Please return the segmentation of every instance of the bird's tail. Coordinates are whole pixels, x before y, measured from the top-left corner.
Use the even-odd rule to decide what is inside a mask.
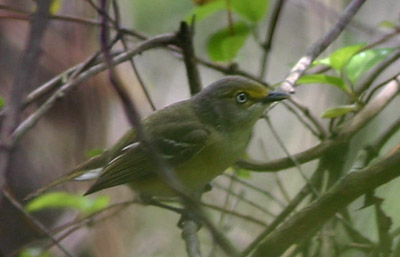
[[[58,178],[48,184],[29,194],[23,200],[28,200],[39,195],[44,192],[56,186],[71,180],[81,180],[79,181],[87,180],[96,179],[100,174],[102,170],[102,167],[106,164],[108,155],[107,152],[103,152],[103,153],[90,159],[83,163],[77,166],[69,172],[69,173]]]

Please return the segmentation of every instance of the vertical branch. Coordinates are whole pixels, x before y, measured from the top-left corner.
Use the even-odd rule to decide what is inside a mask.
[[[179,31],[176,36],[178,41],[177,44],[181,47],[187,75],[191,96],[201,91],[202,86],[198,69],[196,59],[194,52],[193,42],[194,26],[195,23],[193,19],[192,24],[190,28],[186,22],[181,22]],[[186,218],[182,224],[182,236],[184,240],[186,245],[186,249],[189,257],[201,257],[200,245],[197,233],[200,227],[195,221],[188,218]],[[202,196],[199,194],[199,198]]]
[[[179,31],[177,34],[178,43],[182,50],[183,57],[186,68],[186,72],[188,79],[190,90],[191,96],[201,91],[202,86],[201,85],[201,81],[199,73],[197,66],[197,63],[194,51],[193,42],[192,42],[194,31],[193,27],[195,22],[192,22],[192,27],[189,27],[186,22],[181,22]]]
[[[204,224],[209,230],[213,237],[219,244],[224,251],[230,256],[239,256],[238,252],[226,238],[205,215],[199,205],[198,201],[188,194],[183,186],[177,178],[171,169],[160,156],[157,150],[148,139],[143,129],[136,106],[131,102],[127,93],[120,82],[113,67],[113,61],[108,48],[109,28],[106,15],[102,15],[100,39],[101,45],[105,58],[109,73],[109,79],[113,87],[121,101],[128,120],[132,127],[134,127],[140,141],[148,152],[150,157],[156,166],[155,172],[159,176],[172,188],[181,199],[184,206]],[[102,10],[106,13],[106,8],[107,0],[100,0]]]
[[[262,57],[259,78],[262,79],[264,78],[266,74],[269,55],[274,37],[276,29],[280,16],[281,12],[283,9],[284,4],[287,0],[278,0],[273,11],[271,19],[269,23],[268,30],[265,41],[263,44],[264,53]]]
[[[121,31],[120,20],[120,13],[118,4],[116,0],[113,0],[112,3],[115,17],[115,21],[113,21],[114,25],[120,36],[120,40],[122,44],[125,51],[128,51],[128,47],[124,34],[119,31]],[[134,61],[132,56],[129,60],[129,62],[142,89],[152,110],[155,111],[156,107],[151,97],[149,92],[146,87],[138,71]],[[109,18],[107,18],[111,21],[113,19]]]
[[[50,0],[38,0],[37,4],[38,8],[32,17],[30,30],[27,43],[26,41],[25,51],[22,56],[19,69],[16,73],[13,84],[10,88],[11,92],[10,94],[9,103],[6,107],[5,118],[2,124],[0,134],[0,192],[1,192],[5,184],[5,178],[14,144],[12,138],[12,133],[19,122],[22,106],[23,99],[27,91],[33,87],[34,78],[37,65],[41,51],[40,47],[47,25],[49,16]],[[0,201],[2,197],[0,193]]]

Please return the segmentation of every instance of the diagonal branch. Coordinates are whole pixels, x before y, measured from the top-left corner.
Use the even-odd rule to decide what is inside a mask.
[[[347,175],[337,184],[310,205],[296,214],[280,227],[269,235],[256,249],[252,257],[272,257],[279,256],[289,247],[293,244],[298,243],[308,238],[322,225],[328,220],[334,216],[334,214],[367,192],[376,188],[392,180],[400,175],[399,167],[400,163],[400,149],[396,149],[393,153],[380,161],[361,170],[356,172],[352,172]]]
[[[353,0],[347,7],[344,11],[343,15],[339,19],[336,24],[332,27],[330,31],[319,40],[310,47],[305,56],[302,57],[294,66],[291,70],[289,74],[281,85],[282,89],[288,92],[294,92],[294,86],[303,73],[305,72],[316,58],[337,38],[347,25],[351,19],[366,1],[367,0]]]

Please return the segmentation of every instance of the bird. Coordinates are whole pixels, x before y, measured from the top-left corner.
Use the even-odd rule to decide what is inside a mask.
[[[253,80],[239,76],[228,76],[209,85],[189,99],[172,104],[151,114],[142,121],[142,130],[163,161],[171,167],[179,183],[189,192],[197,192],[202,190],[215,178],[220,175],[242,157],[246,150],[251,137],[254,125],[262,116],[270,103],[288,98],[289,94],[282,91],[272,91],[263,85]],[[83,179],[93,177],[89,174],[96,174],[97,179],[84,195],[87,195],[111,187],[126,184],[135,192],[144,197],[173,197],[177,194],[156,171],[157,166],[145,145],[140,139],[136,130],[132,128],[113,146],[99,155],[92,158],[73,169],[67,179],[75,178],[79,176]],[[64,180],[58,179],[44,188],[40,189],[38,193]]]

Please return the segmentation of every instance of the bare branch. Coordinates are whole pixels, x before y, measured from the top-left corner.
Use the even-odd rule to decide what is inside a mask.
[[[198,73],[196,57],[195,58],[194,49],[192,41],[193,35],[193,26],[191,29],[186,22],[181,22],[179,32],[177,33],[178,45],[181,47],[184,61],[186,68],[186,72],[189,82],[191,96],[201,91],[202,86],[199,71]]]
[[[271,21],[270,19],[269,24],[265,40],[263,44],[264,53],[261,60],[261,65],[259,78],[262,79],[265,77],[267,69],[268,59],[275,33],[278,22],[285,3],[286,3],[286,0],[279,0],[275,3],[275,7],[271,16]]]
[[[5,183],[5,178],[8,167],[12,149],[15,145],[12,139],[12,133],[20,119],[20,115],[22,110],[21,105],[26,93],[33,87],[35,72],[41,51],[41,42],[47,26],[50,5],[52,1],[48,0],[38,0],[37,5],[38,9],[32,17],[30,29],[24,52],[21,59],[19,68],[15,75],[13,84],[10,88],[11,92],[10,93],[9,103],[5,108],[5,118],[1,125],[0,138],[0,191],[1,193]],[[0,193],[0,202],[2,198]]]
[[[65,247],[61,245],[59,241],[55,238],[53,236],[46,228],[45,226],[41,224],[38,220],[24,209],[24,208],[12,194],[8,188],[4,188],[2,192],[3,192],[4,196],[8,199],[13,206],[18,209],[23,216],[30,222],[34,225],[35,229],[47,236],[66,256],[71,257],[76,257],[75,255],[68,251]]]

